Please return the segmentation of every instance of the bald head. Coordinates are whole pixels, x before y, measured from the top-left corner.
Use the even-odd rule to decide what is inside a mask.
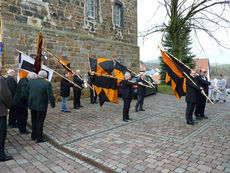
[[[78,68],[76,71],[77,76],[78,74],[79,76],[81,72]]]
[[[8,76],[13,77],[15,76],[15,71],[13,69],[9,69],[7,72]]]

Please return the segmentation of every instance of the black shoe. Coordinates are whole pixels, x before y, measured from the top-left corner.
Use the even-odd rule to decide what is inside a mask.
[[[187,121],[187,124],[192,125],[196,124],[195,123],[191,121]]]
[[[145,111],[145,109],[140,109],[140,111]]]
[[[206,116],[204,116],[200,118],[204,119],[208,119],[208,117]]]
[[[129,120],[133,120],[130,118],[126,119]]]
[[[224,100],[224,104],[226,101],[227,100]]]
[[[200,117],[196,117],[196,120],[202,120],[202,118]]]
[[[35,141],[37,139],[35,137],[31,137],[31,140]]]
[[[94,104],[98,104],[97,100],[96,102],[95,100]]]
[[[41,140],[37,140],[36,143],[40,143],[47,142],[49,140],[45,138]]]
[[[67,110],[63,111],[66,113],[71,113],[71,111]]]
[[[125,120],[122,121],[128,122],[129,121],[125,119]]]
[[[79,109],[79,107],[74,107],[74,109]]]
[[[11,156],[5,156],[4,158],[0,159],[0,162],[8,161],[13,159],[13,157]]]
[[[138,110],[139,109],[135,108],[135,112],[138,112]]]
[[[25,132],[20,132],[20,134],[25,134],[26,135],[31,133],[28,131],[23,131]]]
[[[81,104],[79,107],[83,107]]]
[[[94,102],[91,102],[91,104],[94,104]]]

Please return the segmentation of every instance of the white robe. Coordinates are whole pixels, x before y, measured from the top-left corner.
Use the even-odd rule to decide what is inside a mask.
[[[224,79],[219,79],[217,83],[217,88],[224,94],[222,94],[218,92],[217,93],[216,100],[224,100],[225,102],[226,98],[226,80]]]

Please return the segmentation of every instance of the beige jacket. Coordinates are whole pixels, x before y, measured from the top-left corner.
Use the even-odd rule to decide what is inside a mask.
[[[8,112],[7,109],[9,109],[11,105],[12,99],[12,97],[9,89],[8,88],[7,84],[4,78],[0,75],[0,116],[6,116]]]

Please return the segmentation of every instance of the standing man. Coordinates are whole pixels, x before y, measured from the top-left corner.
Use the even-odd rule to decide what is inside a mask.
[[[219,80],[217,82],[217,88],[224,94],[222,94],[218,92],[217,91],[216,99],[216,103],[220,102],[218,101],[220,100],[224,100],[222,101],[226,102],[226,80],[224,79],[222,73],[219,77]]]
[[[16,91],[17,83],[15,79],[14,80],[15,75],[15,71],[11,69],[10,68],[7,72],[8,76],[6,79],[7,84],[12,96],[13,99],[14,96]],[[13,105],[12,104],[9,112],[9,116],[8,125],[14,128],[16,128],[17,127],[15,113],[16,115],[15,110],[15,106]]]
[[[191,75],[191,79],[196,83],[194,84],[191,80],[187,79],[186,80],[186,89],[187,87],[186,95],[186,99],[185,99],[187,104],[186,111],[186,118],[187,124],[192,125],[196,124],[195,123],[192,118],[194,110],[195,107],[198,102],[198,96],[200,93],[204,94],[204,92],[203,88],[198,86],[198,82],[196,78],[195,79],[196,73],[194,70],[191,70],[190,77]]]
[[[90,88],[90,98],[91,104],[95,104],[94,103],[96,104],[97,102],[97,94],[92,84],[91,79],[92,76],[90,75],[88,75],[88,83],[93,89]]]
[[[45,80],[47,77],[47,72],[45,71],[39,71],[37,79],[31,80],[28,83],[27,89],[28,97],[28,105],[29,109],[31,109],[32,132],[31,137],[32,140],[36,140],[37,143],[44,142],[48,140],[43,138],[43,126],[47,111],[48,106],[48,102],[50,101],[51,107],[54,108],[55,106],[55,100],[53,94],[51,83]]]
[[[81,86],[81,89],[77,87],[75,87],[73,88],[74,94],[74,109],[80,109],[78,108],[83,107],[80,102],[81,92],[82,88],[83,90],[83,85],[84,83],[80,75],[81,71],[79,70],[80,69],[76,70],[76,75],[74,75],[73,80],[73,82],[79,86],[80,88]]]
[[[121,83],[121,87],[122,85],[123,91],[122,96],[124,104],[123,111],[123,121],[127,122],[129,120],[133,120],[129,118],[129,112],[131,101],[133,97],[133,90],[132,86],[137,84],[138,83],[133,83],[129,81],[131,78],[131,74],[128,72],[126,72],[124,76],[125,76],[125,81],[124,79]]]
[[[5,143],[7,132],[7,113],[9,112],[6,110],[10,108],[12,99],[10,91],[5,80],[2,76],[2,74],[3,68],[1,62],[0,64],[0,162],[7,161],[13,159],[11,156],[6,156],[5,153],[4,149],[5,147]]]
[[[138,84],[137,93],[137,102],[135,108],[135,110],[136,112],[141,111],[145,111],[143,108],[144,99],[146,92],[146,87],[140,84],[143,84],[148,85],[148,83],[144,81],[145,77],[145,75],[143,72],[140,76],[140,77],[137,81],[139,85]]]
[[[69,72],[66,72],[64,76],[66,78],[65,80],[63,77],[61,80],[61,88],[60,95],[61,95],[63,99],[62,102],[62,106],[61,111],[64,112],[70,112],[67,108],[66,103],[68,96],[69,98],[70,92],[70,87],[73,87],[73,84],[72,84],[66,80],[67,78],[68,80],[69,74],[70,76]]]
[[[195,113],[196,119],[198,120],[207,119],[208,117],[204,115],[206,103],[206,98],[203,94],[199,93],[198,96],[198,102],[196,106]],[[205,69],[201,69],[200,71],[200,75],[196,77],[198,78],[197,79],[199,86],[201,86],[202,87],[206,95],[208,95],[208,86],[211,85],[214,89],[214,85],[211,84],[208,80],[206,76],[207,72]]]
[[[27,127],[28,111],[28,107],[27,90],[28,80],[36,79],[37,78],[37,74],[33,72],[30,72],[27,77],[25,77],[19,80],[15,94],[13,100],[13,104],[15,108],[15,116],[17,120],[17,123],[20,134],[27,134],[31,133],[27,130],[26,125]]]

